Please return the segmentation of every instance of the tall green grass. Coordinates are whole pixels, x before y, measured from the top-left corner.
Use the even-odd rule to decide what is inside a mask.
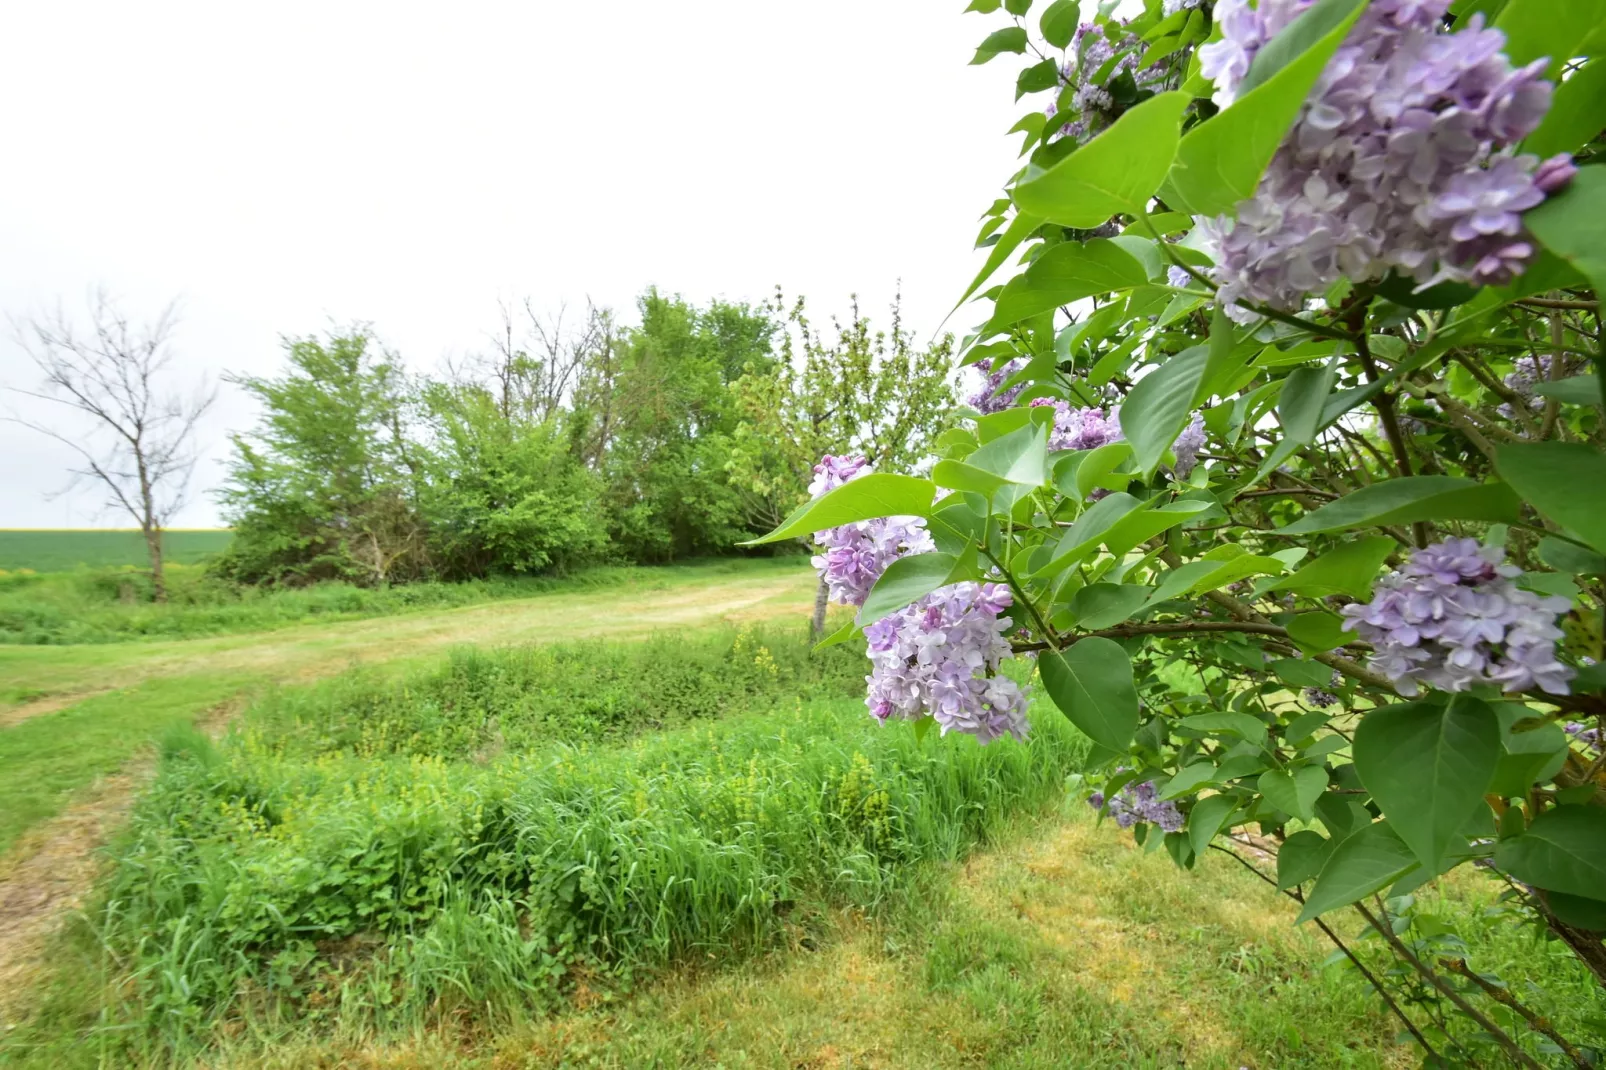
[[[712,561],[674,567],[602,566],[563,576],[502,577],[451,583],[424,582],[385,588],[364,588],[341,582],[326,582],[302,588],[268,588],[237,584],[217,577],[198,566],[173,566],[167,570],[169,602],[154,604],[148,575],[128,569],[90,569],[42,575],[19,573],[0,575],[0,644],[87,644],[152,639],[182,639],[364,618],[424,609],[443,609],[554,592],[636,584],[645,589],[665,585],[678,577],[740,571],[797,569],[798,558]]]
[[[394,1033],[465,1017],[495,1022],[561,1003],[578,989],[625,986],[641,970],[759,948],[820,904],[882,905],[918,862],[959,857],[1012,814],[1059,797],[1081,746],[1060,717],[1045,717],[1031,744],[976,742],[874,725],[862,708],[862,659],[840,647],[811,657],[801,637],[744,633],[559,649],[461,653],[441,668],[388,683],[359,675],[266,698],[222,744],[191,734],[170,738],[159,776],[118,849],[94,921],[103,948],[94,1000],[58,1005],[14,1044],[56,1037],[29,1057],[67,1058],[65,1040],[117,1065],[178,1059],[247,1028],[266,1040],[311,1025]]]

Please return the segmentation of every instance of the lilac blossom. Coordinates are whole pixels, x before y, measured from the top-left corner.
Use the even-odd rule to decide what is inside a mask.
[[[1566,722],[1563,726],[1564,732],[1575,742],[1587,747],[1600,748],[1602,741],[1602,733],[1600,728],[1590,726],[1581,722]]]
[[[1011,407],[1025,387],[1025,383],[1018,383],[1004,390],[1003,384],[1026,366],[1020,358],[1012,358],[1002,363],[985,357],[975,365],[985,378],[981,389],[969,398],[970,406],[983,415],[999,412]]]
[[[1218,298],[1229,307],[1241,298],[1292,311],[1342,277],[1370,281],[1395,270],[1424,286],[1447,280],[1484,284],[1501,284],[1523,270],[1536,251],[1520,216],[1568,181],[1576,170],[1568,156],[1514,155],[1511,147],[1536,128],[1550,106],[1552,86],[1542,78],[1545,58],[1515,69],[1503,54],[1504,36],[1475,14],[1453,33],[1440,25],[1449,0],[1379,0],[1368,7],[1327,65],[1252,198],[1238,204],[1236,216],[1203,221],[1202,231],[1215,248]],[[1215,81],[1217,104],[1231,104],[1259,49],[1310,5],[1313,0],[1264,0],[1254,9],[1244,0],[1219,0],[1213,14],[1223,36],[1200,49],[1201,72]]]
[[[1195,467],[1199,450],[1203,448],[1206,439],[1202,414],[1195,413],[1189,423],[1179,435],[1171,447],[1176,460],[1173,470],[1179,479],[1186,479]]]
[[[1118,409],[1109,412],[1097,407],[1073,407],[1062,399],[1038,398],[1029,403],[1033,407],[1053,407],[1055,411],[1054,423],[1050,433],[1048,446],[1050,450],[1081,450],[1092,449],[1124,439],[1118,420]]]
[[[1514,358],[1514,370],[1504,378],[1504,384],[1515,393],[1526,399],[1529,409],[1540,409],[1545,405],[1545,398],[1535,394],[1535,387],[1542,382],[1570,377],[1585,370],[1587,359],[1558,356],[1545,357],[1524,354]],[[1510,405],[1501,405],[1498,412],[1510,419],[1514,416]],[[1560,367],[1555,366],[1559,359]]]
[[[1574,670],[1557,659],[1555,642],[1563,636],[1555,621],[1571,607],[1568,599],[1521,590],[1512,582],[1521,570],[1503,563],[1504,549],[1481,545],[1472,538],[1451,538],[1414,552],[1405,567],[1378,582],[1372,602],[1343,607],[1344,627],[1375,645],[1370,665],[1394,681],[1402,695],[1417,696],[1421,683],[1456,693],[1477,684],[1494,684],[1509,692],[1538,688],[1552,694],[1567,694]]]
[[[830,599],[841,604],[862,605],[871,588],[890,563],[906,553],[926,552],[935,549],[922,519],[915,517],[888,517],[861,521],[816,532],[813,538],[823,551],[810,560],[827,585]],[[818,497],[872,470],[864,457],[826,455],[814,469],[814,478],[809,487],[812,496]]]
[[[1339,700],[1337,696],[1327,690],[1313,687],[1309,687],[1303,690],[1303,697],[1309,705],[1319,708],[1327,708],[1337,704]]]
[[[1004,634],[1014,626],[1002,613],[1012,604],[1011,592],[1002,584],[965,582],[944,587],[865,628],[871,664],[866,703],[872,715],[883,722],[893,718],[917,720],[929,712],[944,735],[951,730],[971,735],[984,744],[1008,734],[1025,740],[1028,730],[1025,694],[1014,680],[998,672],[1002,662],[1013,654]]]
[[[1108,20],[1101,23],[1083,23],[1076,32],[1071,54],[1060,70],[1061,83],[1072,88],[1070,108],[1063,117],[1060,133],[1079,141],[1095,136],[1117,118],[1122,110],[1108,87],[1109,82],[1123,75],[1129,75],[1138,90],[1159,90],[1174,68],[1175,57],[1166,57],[1146,66],[1139,67],[1140,59],[1149,46],[1139,36],[1129,33],[1125,20]],[[1204,0],[1166,0],[1167,5],[1177,10],[1200,6]],[[1060,118],[1056,101],[1044,110],[1048,119]],[[1107,64],[1109,68],[1100,82],[1094,80]]]
[[[1128,784],[1112,797],[1107,798],[1103,792],[1094,792],[1087,801],[1096,810],[1107,811],[1120,828],[1126,829],[1141,821],[1157,824],[1164,832],[1180,831],[1184,825],[1184,817],[1172,802],[1159,800],[1156,783],[1151,780],[1134,785]]]

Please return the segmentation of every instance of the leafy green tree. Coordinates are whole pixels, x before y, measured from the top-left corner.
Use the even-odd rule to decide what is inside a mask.
[[[749,366],[766,367],[774,362],[770,347],[774,327],[765,311],[717,301],[701,312],[682,299],[649,290],[640,300],[641,325],[627,332],[620,345],[598,352],[580,377],[576,406],[588,425],[580,435],[603,475],[611,537],[619,553],[636,561],[664,561],[692,555],[724,552],[751,534],[740,493],[725,471],[730,437],[739,422],[728,386]]]
[[[601,478],[578,461],[573,423],[555,409],[543,417],[517,417],[523,407],[508,408],[499,392],[476,383],[445,384],[429,382],[421,392],[427,444],[418,450],[422,475],[419,505],[435,569],[448,578],[480,576],[490,572],[536,572],[552,569],[563,570],[604,557],[608,549],[607,533],[600,511]]]
[[[830,341],[807,318],[805,302],[800,296],[789,308],[778,291],[771,311],[784,318],[779,359],[747,367],[731,387],[740,420],[730,437],[728,468],[733,483],[741,489],[749,522],[760,529],[774,527],[806,498],[813,466],[826,454],[859,454],[877,468],[905,471],[932,457],[938,437],[954,418],[952,337],[947,335],[921,349],[902,326],[900,303],[894,302],[890,332],[875,331],[854,298],[848,323],[833,321]],[[814,613],[814,633],[822,632],[827,603],[822,582]]]
[[[380,351],[370,331],[359,327],[321,339],[311,337],[284,341],[290,370],[276,378],[243,376],[231,379],[259,402],[264,411],[257,429],[232,436],[234,451],[220,499],[237,535],[218,567],[226,574],[250,582],[301,582],[335,578],[378,584],[420,575],[427,566],[426,541],[414,507],[419,473],[405,433],[410,406],[406,377],[394,358]]]

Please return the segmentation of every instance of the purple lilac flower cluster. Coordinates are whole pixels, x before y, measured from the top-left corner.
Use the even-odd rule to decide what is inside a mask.
[[[1170,71],[1171,61],[1163,59],[1141,68],[1138,60],[1149,47],[1139,36],[1127,32],[1125,19],[1101,24],[1083,23],[1077,29],[1072,46],[1073,53],[1060,69],[1063,84],[1074,86],[1071,111],[1060,129],[1061,135],[1082,141],[1095,136],[1118,117],[1117,101],[1106,87],[1108,82],[1124,74],[1130,75],[1138,89],[1158,89]],[[1203,0],[1165,0],[1177,9],[1199,6]],[[1045,108],[1045,115],[1052,120],[1058,114],[1057,101]],[[1101,85],[1093,79],[1113,59]]]
[[[812,564],[827,583],[830,599],[845,605],[862,605],[875,581],[892,561],[907,553],[925,552],[935,548],[921,518],[912,517],[892,517],[866,520],[816,532],[814,538],[823,551],[812,558]],[[814,478],[809,487],[811,495],[817,497],[871,470],[864,457],[826,455],[814,469]]]
[[[1003,634],[1014,626],[1002,613],[1012,604],[1011,592],[1002,584],[965,582],[942,588],[919,601],[868,626],[865,631],[872,668],[866,702],[872,715],[883,722],[891,718],[917,719],[929,712],[943,733],[959,730],[984,744],[1008,734],[1023,740],[1027,735],[1026,696],[1014,680],[999,673],[1000,664],[1013,653]]]
[[[1566,722],[1563,726],[1565,733],[1575,742],[1586,747],[1601,749],[1603,738],[1602,730],[1582,722]]]
[[[971,408],[984,415],[1002,411],[1012,406],[1025,387],[1023,382],[1004,389],[1003,384],[1025,366],[1020,357],[1001,362],[987,358],[977,362],[975,366],[985,378],[981,389],[967,400]]]
[[[1225,216],[1204,225],[1215,245],[1220,298],[1227,306],[1244,297],[1290,311],[1343,276],[1366,281],[1396,270],[1426,285],[1447,279],[1484,285],[1505,282],[1524,268],[1535,252],[1520,216],[1570,180],[1576,169],[1565,154],[1543,162],[1531,155],[1513,155],[1509,148],[1535,129],[1550,106],[1552,86],[1542,78],[1546,59],[1514,69],[1502,52],[1505,36],[1474,15],[1461,30],[1445,32],[1440,23],[1450,0],[1374,0],[1329,62],[1253,197],[1239,204],[1236,220]],[[1216,82],[1215,101],[1225,107],[1236,95],[1256,52],[1314,0],[1219,0],[1213,12],[1223,37],[1200,48],[1201,71]]]
[[[1173,470],[1178,478],[1186,479],[1196,465],[1198,454],[1205,444],[1206,439],[1202,414],[1195,413],[1189,423],[1179,435],[1171,447],[1176,460]]]
[[[1014,625],[1001,614],[1012,604],[1008,587],[991,583],[961,583],[944,587],[865,628],[871,663],[866,703],[873,715],[883,722],[892,717],[917,719],[929,712],[945,735],[950,729],[972,735],[984,744],[1007,734],[1024,740],[1028,731],[1025,694],[1014,680],[998,673],[1002,661],[1013,653],[1003,635]],[[835,602],[861,606],[874,584],[891,562],[907,554],[932,551],[934,546],[921,518],[896,517],[866,520],[814,533],[823,551],[811,559]],[[810,492],[816,498],[870,471],[864,457],[827,455],[815,467]]]
[[[1062,400],[1049,398],[1036,398],[1029,404],[1033,407],[1053,407],[1055,411],[1054,423],[1049,435],[1049,450],[1079,450],[1092,449],[1123,439],[1118,419],[1118,411],[1113,409],[1108,412],[1098,407],[1077,408]]]
[[[1543,397],[1535,394],[1534,389],[1539,383],[1573,376],[1585,370],[1586,360],[1567,356],[1552,356],[1545,360],[1536,355],[1522,355],[1515,358],[1513,372],[1504,377],[1504,384],[1511,390],[1527,400],[1528,407],[1532,409],[1542,408],[1545,402]],[[1501,405],[1499,412],[1509,418],[1513,416],[1509,406]],[[1552,375],[1552,364],[1559,359],[1562,363]]]
[[[1125,786],[1115,795],[1107,799],[1103,792],[1094,792],[1087,801],[1096,810],[1106,810],[1121,829],[1130,828],[1140,820],[1156,824],[1165,832],[1180,831],[1184,825],[1184,817],[1172,802],[1159,800],[1155,781],[1147,781],[1138,784]]]
[[[1375,645],[1371,665],[1394,681],[1403,695],[1414,696],[1422,683],[1450,692],[1463,691],[1476,684],[1495,684],[1510,692],[1536,687],[1553,694],[1567,694],[1574,670],[1557,659],[1555,641],[1563,636],[1555,620],[1571,606],[1567,598],[1542,596],[1517,588],[1512,580],[1521,570],[1503,563],[1504,549],[1482,545],[1472,538],[1451,538],[1414,552],[1404,568],[1379,581],[1371,603],[1344,606],[1345,627]]]

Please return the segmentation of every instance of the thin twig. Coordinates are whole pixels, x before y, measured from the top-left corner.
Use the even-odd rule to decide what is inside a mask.
[[[1427,966],[1392,932],[1392,928],[1369,911],[1363,903],[1357,902],[1355,908],[1394,951],[1425,980],[1454,1004],[1460,1011],[1486,1031],[1516,1063],[1532,1070],[1545,1070],[1497,1025],[1468,1001],[1433,970]]]
[[[1531,1027],[1551,1039],[1573,1062],[1581,1070],[1593,1070],[1578,1049],[1556,1031],[1545,1018],[1541,1017],[1523,1004],[1506,989],[1491,983],[1472,970],[1464,959],[1440,959],[1440,965],[1471,981],[1491,998],[1514,1011],[1526,1020]]]

